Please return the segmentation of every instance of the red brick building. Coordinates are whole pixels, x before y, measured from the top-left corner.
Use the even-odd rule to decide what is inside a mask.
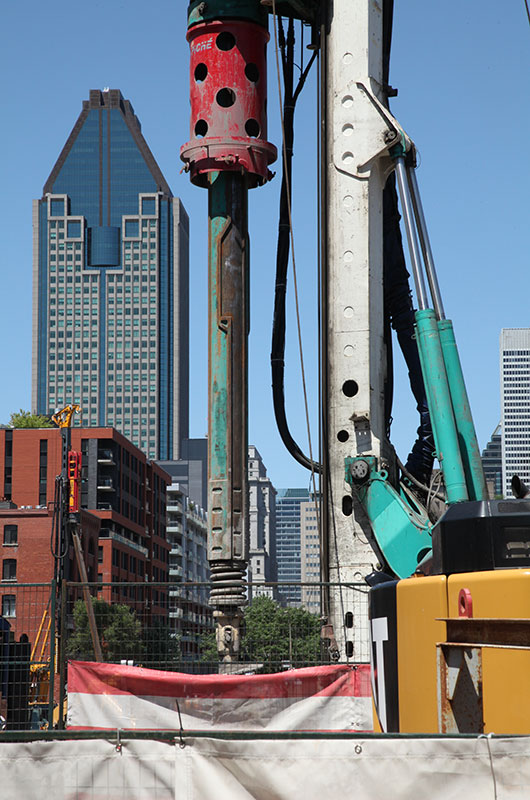
[[[122,435],[112,428],[75,428],[71,430],[71,447],[82,453],[80,507],[89,511],[82,525],[84,547],[89,578],[100,583],[115,582],[144,582],[144,587],[102,587],[101,596],[110,601],[125,602],[139,609],[148,609],[150,618],[167,618],[167,593],[148,584],[168,581],[169,546],[166,536],[166,487],[171,478]],[[1,578],[0,589],[2,602],[7,607],[11,601],[2,598],[13,593],[8,589],[13,583],[49,581],[53,574],[53,557],[49,548],[56,476],[60,474],[62,446],[60,430],[55,428],[37,429],[0,429],[0,495],[6,503],[16,504],[18,509],[3,508],[0,521],[9,540],[9,526],[18,525],[17,545],[2,544],[2,576],[5,563],[6,577],[14,572],[17,578]],[[76,576],[75,559],[70,551],[67,573],[73,581]],[[99,529],[96,544],[89,516],[97,518]]]
[[[0,540],[1,558],[0,589],[0,614],[10,622],[11,628],[18,638],[23,632],[28,635],[30,642],[35,643],[37,633],[43,619],[44,610],[48,608],[50,593],[49,584],[54,576],[54,561],[51,550],[53,543],[53,508],[13,508],[14,503],[0,503]],[[83,510],[80,516],[84,557],[89,581],[96,581],[98,564],[97,559],[100,518]],[[72,545],[67,554],[71,569],[71,581],[81,581]],[[45,628],[41,635],[41,643],[45,637]]]

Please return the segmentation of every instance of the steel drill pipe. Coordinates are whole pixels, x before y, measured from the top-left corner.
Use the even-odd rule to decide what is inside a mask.
[[[218,654],[223,661],[233,661],[238,657],[242,608],[246,601],[246,574],[248,554],[248,490],[247,467],[248,437],[248,334],[249,330],[248,189],[263,184],[273,176],[267,167],[276,157],[276,148],[267,142],[266,93],[266,47],[269,37],[265,14],[259,0],[215,0],[206,4],[193,1],[188,8],[190,55],[190,139],[181,149],[181,157],[193,183],[208,189],[209,205],[209,384],[208,493],[209,525],[208,548],[212,585],[210,600],[217,622]]]

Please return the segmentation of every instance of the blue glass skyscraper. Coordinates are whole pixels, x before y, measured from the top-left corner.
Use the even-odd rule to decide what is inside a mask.
[[[182,203],[173,195],[142,134],[131,104],[116,90],[92,90],[79,117],[33,209],[34,243],[34,290],[32,407],[39,413],[48,413],[73,401],[81,404],[83,426],[114,426],[153,459],[178,459],[181,442],[188,434],[189,313],[188,308],[188,218]]]

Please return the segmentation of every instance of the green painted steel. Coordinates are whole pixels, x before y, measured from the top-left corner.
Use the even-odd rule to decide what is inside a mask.
[[[247,344],[249,324],[248,301],[248,242],[247,219],[248,185],[246,176],[231,172],[214,172],[209,175],[209,423],[208,450],[209,522],[208,555],[210,562],[229,561],[240,566],[247,559],[248,513],[247,459],[248,449],[248,361]]]
[[[401,741],[423,739],[444,741],[448,739],[483,739],[485,734],[459,733],[444,734],[420,733],[376,733],[363,731],[284,731],[203,729],[199,730],[187,729],[181,733],[156,729],[147,730],[119,729],[111,730],[80,730],[0,731],[0,742],[10,743],[17,742],[102,740],[116,744],[120,742],[142,740],[165,741],[173,745],[179,743],[192,747],[195,739],[212,738],[229,741],[277,740],[281,741],[298,740],[339,740],[346,739],[361,740],[392,740]],[[490,733],[487,738],[498,739],[522,738],[520,734],[500,734]]]
[[[435,312],[429,309],[416,312],[416,337],[433,431],[436,451],[445,480],[451,482],[451,490],[447,489],[449,503],[467,499],[467,492],[465,488],[465,477],[459,453],[458,442],[451,400],[439,337]],[[453,461],[453,453],[457,453]]]
[[[188,27],[200,23],[220,19],[227,19],[249,20],[266,27],[268,23],[268,16],[265,7],[261,5],[260,0],[209,0],[206,3],[201,0],[192,0],[188,7]]]
[[[228,418],[229,389],[228,338],[227,331],[219,329],[218,320],[220,315],[221,295],[219,268],[221,257],[223,234],[229,224],[229,217],[225,200],[225,185],[226,173],[216,172],[210,174],[209,195],[209,380],[210,387],[209,408],[208,456],[208,472],[209,482],[215,480],[221,488],[220,496],[216,500],[217,515],[209,514],[209,554],[211,558],[212,536],[212,523],[220,535],[214,536],[215,543],[223,549],[217,551],[216,559],[230,559],[232,555],[229,537],[221,534],[231,529],[228,471],[228,459],[230,448],[227,439],[229,435]]]
[[[445,319],[438,321],[439,333],[456,424],[461,455],[463,463],[470,500],[481,500],[488,499],[488,493],[474,424],[459,355],[456,343],[452,321]]]
[[[416,333],[429,409],[432,422],[437,454],[442,470],[449,504],[469,500],[451,397],[435,312],[430,309],[416,311]]]
[[[376,457],[345,458],[345,478],[355,492],[369,519],[376,542],[390,568],[398,578],[406,578],[414,573],[419,562],[432,547],[431,534],[432,526],[425,511],[405,488],[402,495],[389,481],[387,471],[377,469]],[[358,461],[363,461],[369,464],[370,472],[366,481],[358,483],[352,479],[351,467]]]

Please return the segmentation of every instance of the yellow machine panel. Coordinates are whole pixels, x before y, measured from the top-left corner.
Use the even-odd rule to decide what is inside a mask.
[[[502,734],[530,734],[530,648],[522,648],[483,646],[482,651],[483,706],[484,731]]]
[[[447,616],[447,577],[442,575],[429,577],[414,577],[400,581],[397,585],[397,640],[400,732],[438,732],[437,661],[436,643],[445,639],[445,624],[438,620]]]
[[[509,569],[467,573],[461,573],[450,575],[447,580],[448,586],[448,617],[458,617],[459,590],[466,588],[471,592],[473,611],[473,617],[490,618],[530,618],[530,569]]]

